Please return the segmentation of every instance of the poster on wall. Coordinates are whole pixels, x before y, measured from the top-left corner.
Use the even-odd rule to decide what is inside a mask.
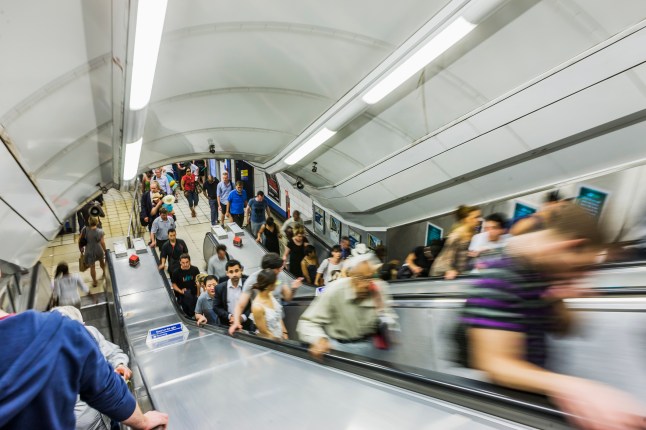
[[[609,194],[608,192],[593,188],[582,184],[579,188],[579,192],[576,199],[576,203],[597,219],[599,218]]]
[[[330,216],[330,224],[329,228],[330,232],[330,237],[335,243],[339,243],[340,241],[341,224],[339,220],[338,220],[332,216]]]
[[[536,207],[517,201],[515,203],[513,215],[512,220],[517,220],[528,216],[536,212]]]
[[[268,196],[273,200],[280,206],[281,202],[280,197],[280,187],[277,178],[275,174],[271,174],[265,173],[266,177]]]
[[[368,247],[374,250],[380,245],[382,244],[382,241],[378,238],[370,234],[368,234],[368,238],[369,244],[368,242]]]
[[[426,241],[425,243],[427,247],[428,246],[435,240],[441,240],[443,236],[443,229],[429,222],[428,224],[427,222]]]
[[[323,234],[325,233],[325,213],[322,208],[319,207],[315,205],[313,205],[314,219],[314,231]]]
[[[350,240],[350,244],[352,249],[354,249],[357,243],[361,243],[361,235],[357,232],[351,228],[348,228],[348,236]]]

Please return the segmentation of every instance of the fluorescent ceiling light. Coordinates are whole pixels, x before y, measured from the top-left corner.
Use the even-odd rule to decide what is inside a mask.
[[[336,132],[324,127],[314,135],[295,151],[287,158],[285,159],[285,163],[289,165],[295,164],[322,144],[335,134]]]
[[[468,34],[476,25],[468,21],[462,17],[458,18],[435,36],[420,49],[400,65],[363,96],[363,100],[369,104],[375,104],[427,65]]]
[[[137,174],[142,144],[142,139],[139,140],[133,143],[126,144],[126,148],[125,152],[123,177],[124,181],[132,180]]]
[[[149,103],[163,28],[167,5],[167,0],[139,0],[138,3],[133,60],[129,105],[131,110],[139,110],[143,108]]]

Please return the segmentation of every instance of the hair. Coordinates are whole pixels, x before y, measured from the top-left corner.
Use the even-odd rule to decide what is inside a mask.
[[[385,259],[387,254],[387,250],[385,246],[382,244],[380,244],[375,247],[375,253],[378,259],[383,262]]]
[[[505,228],[507,224],[508,221],[504,215],[500,213],[494,213],[485,217],[485,221],[496,222],[501,228]]]
[[[244,185],[243,181],[239,180],[238,181],[237,180],[235,184],[236,188],[238,186],[244,186]]]
[[[207,275],[204,279],[204,280],[205,285],[207,282],[211,280],[215,280],[217,284],[217,282],[219,282],[218,278],[214,275]]]
[[[269,252],[262,257],[261,264],[261,269],[279,269],[283,267],[284,261],[277,253]]]
[[[305,248],[305,256],[307,256],[311,254],[312,253],[316,254],[316,248],[312,245],[307,245]]]
[[[88,224],[90,227],[94,227],[99,225],[99,221],[98,217],[92,216],[90,218],[89,216]]]
[[[305,235],[305,231],[303,227],[299,225],[298,225],[294,227],[293,228],[293,236],[295,236],[301,234]]]
[[[266,224],[269,226],[273,226],[274,224],[274,219],[272,217],[268,217],[266,220]]]
[[[551,215],[546,221],[546,228],[552,230],[557,234],[568,239],[586,239],[586,246],[599,247],[603,246],[603,235],[597,224],[596,219],[589,214],[586,210],[575,204],[569,203],[565,203],[551,211]]]
[[[300,212],[301,211],[295,210],[292,213],[292,217],[293,219],[296,215],[300,216],[301,215]]]
[[[203,283],[205,282],[205,278],[210,275],[205,273],[201,273],[196,276],[196,281],[199,283]]]
[[[159,187],[159,182],[155,180],[151,180],[150,183],[151,188],[154,184],[155,187]],[[151,172],[152,174],[152,171]]]
[[[64,262],[60,262],[57,266],[55,271],[55,275],[54,278],[58,278],[60,276],[65,276],[69,274],[69,268],[68,264]]]
[[[176,229],[175,228],[171,228],[168,230],[168,234],[170,234],[172,231],[172,233],[176,233]]]
[[[257,192],[257,196],[263,196],[266,194],[261,190]]]
[[[242,265],[238,260],[232,259],[226,263],[225,268],[225,269],[227,272],[230,267],[239,266],[242,270]]]
[[[188,259],[190,262],[191,258],[190,255],[187,253],[182,253],[179,258],[180,260],[184,259]]]
[[[455,215],[458,222],[460,222],[467,218],[471,213],[476,211],[480,209],[476,206],[474,206],[460,205],[456,210]]]
[[[159,211],[160,215],[163,214],[168,214],[168,210],[164,207],[160,208]]]
[[[215,249],[216,251],[216,253],[220,251],[224,251],[226,254],[227,249],[226,245],[222,244],[218,244]]]
[[[330,253],[331,255],[332,253],[333,252],[342,252],[341,246],[337,244],[333,246],[332,247]]]
[[[258,273],[257,280],[255,284],[254,284],[252,288],[259,291],[264,291],[276,283],[277,279],[277,275],[273,270],[269,269],[264,269]]]
[[[342,236],[340,240],[343,241],[345,240],[346,241],[350,242],[350,238],[347,236]]]
[[[554,190],[547,193],[544,197],[544,203],[553,203],[558,202],[562,200],[562,198],[559,191],[558,190]]]

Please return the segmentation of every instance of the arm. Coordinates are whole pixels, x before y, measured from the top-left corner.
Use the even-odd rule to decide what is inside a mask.
[[[284,323],[283,319],[281,319],[281,324],[283,336],[281,337],[286,340],[289,338],[288,333],[288,332]]]
[[[161,199],[160,199],[157,204],[153,207],[152,208],[150,212],[150,215],[153,216],[157,214],[159,209],[161,208],[163,203]]]
[[[262,234],[263,234],[265,230],[265,225],[267,224],[263,224],[259,230],[256,241],[259,243],[261,243],[262,239]]]
[[[315,286],[322,286],[323,284],[323,279],[321,273],[317,272],[314,283]]]
[[[283,300],[288,302],[292,300],[294,290],[298,289],[302,284],[302,282],[303,278],[298,278],[294,280],[290,286],[286,285],[282,285]]]
[[[181,179],[180,184],[181,182],[181,188],[184,189],[185,185],[185,177],[184,175]]]
[[[407,255],[405,262],[414,274],[416,275],[422,272],[423,269],[419,266],[414,263],[415,257],[415,256],[414,252],[412,252]]]
[[[286,262],[291,250],[289,247],[289,243],[285,248],[284,254],[283,256],[283,260]]]
[[[160,260],[160,265],[158,267],[159,270],[164,270],[166,262],[166,257],[161,257]]]
[[[441,254],[442,260],[448,262],[448,266],[446,270],[443,275],[445,279],[453,279],[457,276],[458,272],[455,268],[455,263],[457,255],[458,246],[459,238],[459,234],[455,232],[450,235],[444,248]]]
[[[281,227],[281,230],[280,230],[282,234],[285,234],[286,231],[293,222],[293,219],[291,218],[285,221]]]
[[[229,332],[232,335],[235,331],[243,329],[240,321],[246,307],[250,300],[250,294],[244,291],[243,291],[237,303],[234,311],[234,315],[233,322],[230,327]]]
[[[301,267],[301,270],[303,274],[305,280],[308,284],[312,284],[312,280],[310,278],[307,268],[307,263],[304,258],[300,263]]]
[[[81,277],[81,276],[76,275],[75,277],[76,279],[78,288],[79,288],[87,294],[88,292],[89,294],[89,288],[83,281]]]
[[[229,217],[229,218],[231,217],[230,212],[230,201],[228,200],[227,199],[226,212],[225,216]]]

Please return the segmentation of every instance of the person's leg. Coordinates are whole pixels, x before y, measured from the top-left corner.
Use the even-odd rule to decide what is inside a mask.
[[[102,278],[105,278],[105,259],[100,259],[99,261],[101,269],[102,269]]]
[[[188,194],[187,198],[191,212],[192,217],[196,217],[196,214],[194,206],[195,206],[195,202],[196,192],[194,191],[189,191]]]
[[[218,215],[217,200],[209,199],[210,215],[211,226],[212,225],[216,225],[218,221]]]
[[[96,286],[97,282],[96,275],[96,270],[95,263],[97,262],[93,262],[89,265],[90,267],[90,272],[93,283],[93,286]]]
[[[232,214],[233,219],[236,224],[241,228],[243,227],[244,219],[244,213],[242,214]]]

